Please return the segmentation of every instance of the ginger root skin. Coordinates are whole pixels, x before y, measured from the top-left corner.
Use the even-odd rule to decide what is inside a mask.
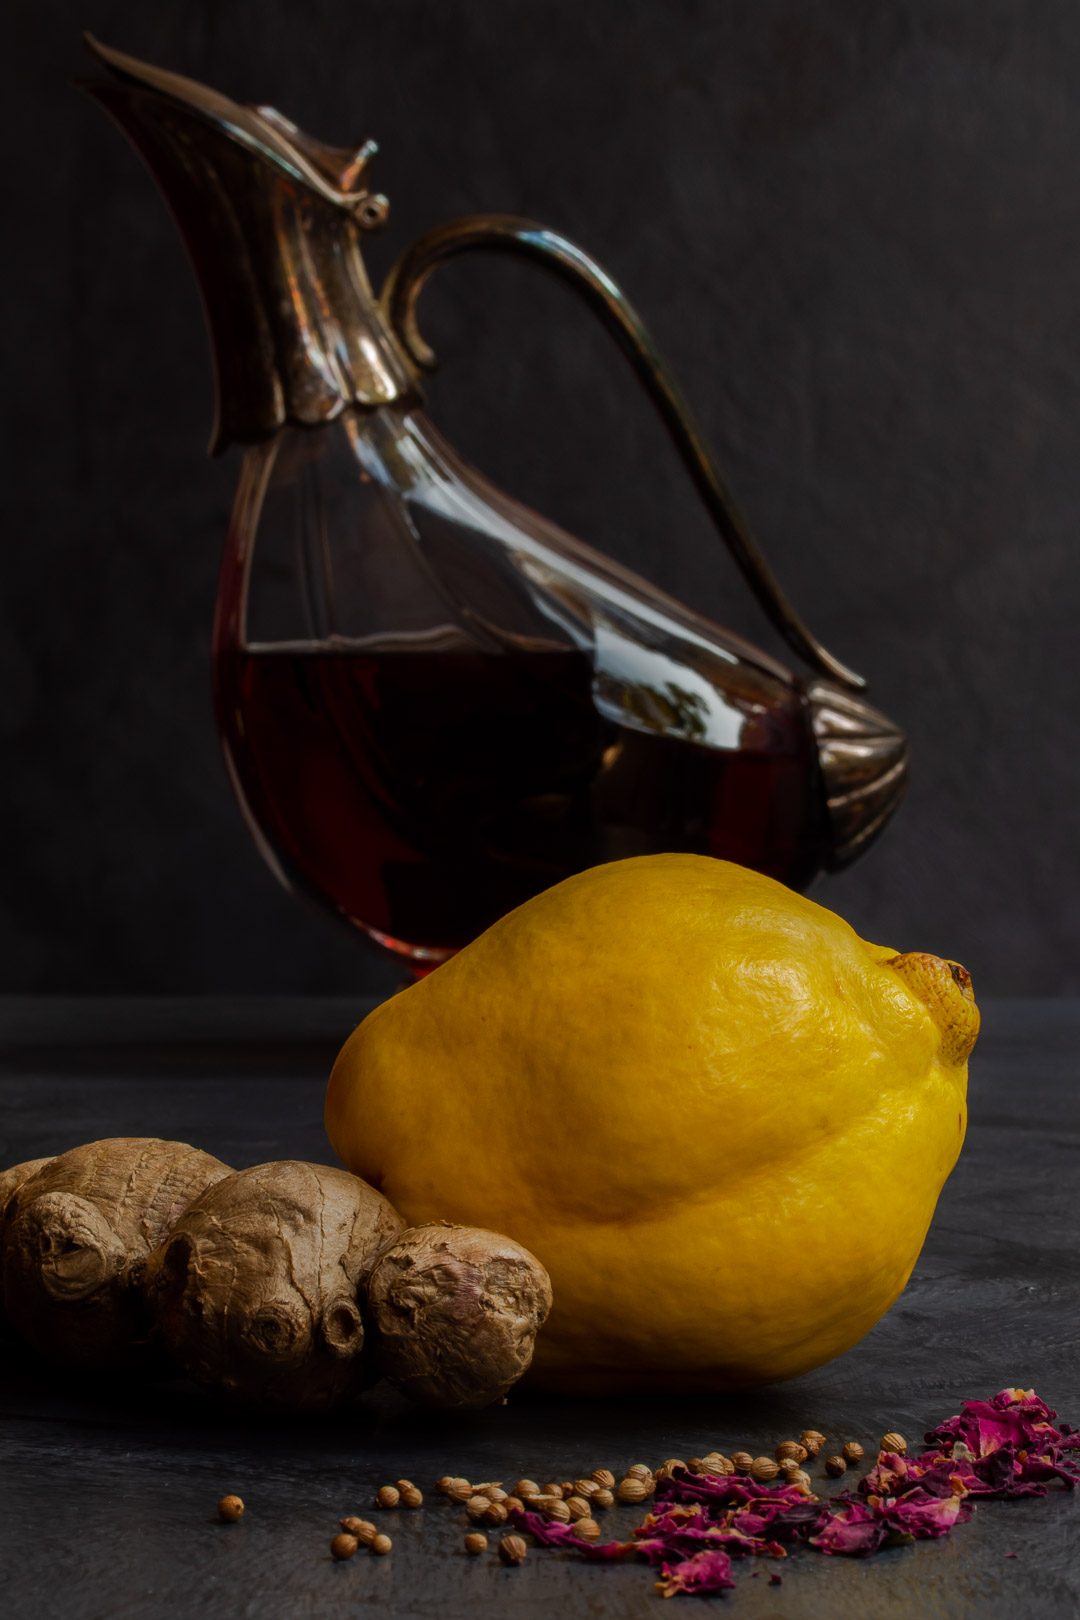
[[[45,1157],[22,1162],[0,1172],[0,1221],[2,1221],[4,1213],[11,1198],[17,1189],[28,1179],[53,1161],[53,1157]]]
[[[530,1251],[505,1236],[477,1228],[439,1223],[410,1228],[378,1259],[366,1286],[366,1314],[377,1341],[378,1369],[401,1393],[421,1404],[435,1408],[478,1409],[500,1401],[531,1364],[536,1336],[551,1309],[552,1291],[547,1271]]]
[[[22,1162],[0,1172],[0,1230],[2,1230],[5,1211],[16,1190],[27,1180],[52,1161],[51,1157],[46,1157]],[[4,1304],[2,1266],[0,1266],[0,1341],[6,1341],[10,1336],[8,1331]]]
[[[343,1170],[296,1161],[276,1161],[239,1172],[215,1184],[191,1204],[149,1260],[145,1291],[161,1342],[180,1368],[196,1381],[250,1405],[298,1411],[330,1408],[354,1398],[370,1379],[364,1355],[365,1329],[358,1302],[361,1286],[380,1254],[406,1226],[389,1202],[365,1182]]]
[[[151,1138],[112,1138],[80,1146],[49,1161],[19,1183],[9,1197],[0,1228],[3,1263],[3,1301],[8,1321],[19,1337],[48,1360],[68,1368],[114,1372],[138,1365],[147,1355],[148,1326],[141,1289],[146,1258],[190,1201],[230,1170],[216,1158],[186,1144]]]

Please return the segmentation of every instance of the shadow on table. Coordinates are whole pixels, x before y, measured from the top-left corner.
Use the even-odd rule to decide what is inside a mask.
[[[505,1404],[480,1411],[445,1412],[416,1407],[384,1384],[372,1388],[353,1406],[324,1413],[279,1413],[236,1407],[180,1379],[89,1379],[77,1385],[68,1371],[50,1369],[11,1348],[0,1354],[0,1413],[9,1419],[107,1428],[119,1441],[124,1436],[183,1438],[194,1449],[211,1450],[270,1445],[276,1450],[309,1449],[355,1457],[366,1451],[446,1452],[487,1450],[512,1438],[515,1453],[575,1453],[586,1439],[590,1451],[622,1457],[645,1421],[653,1438],[670,1433],[673,1443],[695,1435],[704,1449],[726,1434],[797,1432],[808,1423],[807,1396],[796,1383],[728,1396],[624,1394],[609,1399],[564,1397],[522,1389],[513,1391]]]

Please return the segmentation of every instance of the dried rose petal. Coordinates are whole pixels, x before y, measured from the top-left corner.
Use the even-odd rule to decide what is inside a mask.
[[[894,1495],[909,1487],[913,1480],[919,1478],[918,1468],[920,1459],[906,1457],[893,1453],[881,1452],[876,1465],[859,1481],[859,1489],[865,1493],[885,1496]]]
[[[723,1591],[734,1587],[730,1558],[722,1551],[703,1551],[675,1566],[663,1566],[661,1579],[656,1588],[666,1598],[682,1593],[700,1594]]]
[[[659,1560],[653,1556],[654,1550],[658,1553],[662,1552],[662,1545],[647,1542],[627,1541],[623,1542],[595,1543],[578,1539],[577,1548],[587,1560],[597,1562],[616,1562],[638,1554],[645,1556],[651,1563]]]
[[[988,1401],[964,1401],[960,1413],[927,1433],[926,1441],[943,1445],[960,1441],[970,1449],[976,1459],[981,1459],[1004,1447],[1012,1446],[1019,1450],[1030,1447],[1040,1450],[1044,1441],[1051,1440],[1059,1444],[1063,1437],[1053,1424],[1056,1413],[1031,1391],[1007,1388]]]
[[[762,1538],[750,1537],[738,1530],[725,1525],[717,1525],[704,1529],[686,1529],[668,1534],[659,1541],[667,1556],[676,1553],[687,1558],[699,1551],[714,1547],[725,1551],[736,1557],[762,1555],[777,1547],[780,1556],[786,1556],[785,1549],[778,1544]]]
[[[803,1497],[792,1503],[768,1504],[759,1503],[735,1513],[731,1525],[749,1535],[762,1536],[768,1532],[772,1539],[784,1541],[804,1539],[818,1526],[827,1510],[822,1504],[808,1501]]]
[[[606,1554],[602,1561],[612,1561],[631,1552],[653,1565],[661,1564],[679,1551],[669,1537],[646,1537],[627,1543],[609,1543],[603,1548],[594,1549]]]
[[[1047,1455],[1034,1457],[1028,1456],[1018,1468],[1017,1480],[1013,1480],[1013,1489],[1005,1494],[1044,1494],[1034,1488],[1033,1482],[1058,1478],[1067,1489],[1074,1489],[1080,1481],[1080,1473],[1075,1462],[1070,1458],[1067,1462],[1055,1454],[1057,1450],[1056,1446]],[[1019,1490],[1016,1483],[1032,1485],[1031,1489]]]
[[[887,1454],[859,1483],[859,1489],[865,1496],[896,1497],[917,1486],[935,1495],[948,1496],[981,1490],[980,1481],[970,1465],[939,1451],[930,1451],[913,1458],[902,1458]]]
[[[884,1506],[882,1513],[883,1519],[891,1530],[910,1535],[916,1539],[935,1538],[948,1534],[956,1524],[970,1518],[973,1510],[958,1496],[933,1496],[917,1488],[908,1492],[901,1498]]]
[[[635,1535],[653,1535],[662,1536],[698,1524],[708,1522],[706,1513],[701,1505],[695,1504],[690,1506],[669,1506],[661,1513],[649,1513],[639,1527],[634,1531]]]
[[[986,1401],[965,1401],[959,1413],[927,1433],[928,1447],[915,1457],[883,1452],[856,1490],[823,1502],[808,1500],[800,1488],[743,1476],[675,1474],[658,1482],[656,1505],[628,1541],[595,1545],[578,1536],[572,1524],[550,1523],[530,1511],[513,1512],[512,1519],[542,1546],[571,1549],[590,1561],[611,1562],[635,1555],[662,1569],[662,1594],[723,1591],[732,1587],[731,1557],[787,1557],[789,1548],[807,1544],[826,1555],[868,1556],[881,1549],[947,1535],[974,1512],[973,1497],[1043,1496],[1055,1479],[1071,1490],[1080,1480],[1080,1431],[1067,1424],[1055,1427],[1056,1414],[1031,1390],[1009,1388]]]
[[[656,1496],[658,1500],[670,1498],[679,1503],[698,1502],[717,1505],[732,1506],[755,1502],[774,1502],[780,1505],[796,1505],[805,1503],[806,1499],[799,1487],[783,1485],[778,1482],[763,1484],[752,1480],[746,1475],[719,1476],[707,1475],[678,1475],[658,1481]]]
[[[534,1538],[538,1545],[548,1547],[569,1547],[575,1550],[601,1553],[604,1549],[577,1535],[573,1524],[547,1520],[535,1512],[513,1509],[510,1514],[510,1519],[516,1528],[524,1530]],[[624,1544],[629,1550],[633,1550],[634,1543]],[[620,1543],[608,1545],[625,1546]]]
[[[1027,1390],[1020,1388],[1006,1388],[993,1397],[990,1404],[998,1409],[1017,1408],[1025,1411],[1047,1423],[1052,1423],[1058,1414],[1038,1397],[1033,1389]]]
[[[867,1495],[897,1495],[914,1484],[942,1497],[952,1493],[979,1496],[1037,1496],[1045,1494],[1046,1482],[1056,1479],[1070,1490],[1080,1481],[1080,1462],[1070,1454],[1078,1448],[1076,1432],[1070,1426],[1054,1427],[1055,1412],[1032,1391],[1012,1388],[1001,1391],[989,1401],[964,1401],[961,1412],[927,1433],[927,1439],[937,1445],[906,1461],[884,1453],[861,1485]]]
[[[826,1555],[868,1556],[879,1549],[888,1534],[888,1527],[880,1514],[870,1507],[853,1498],[833,1506],[819,1532],[811,1538],[810,1544]]]

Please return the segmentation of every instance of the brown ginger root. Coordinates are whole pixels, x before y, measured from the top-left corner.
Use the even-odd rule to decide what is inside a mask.
[[[552,1291],[547,1271],[527,1249],[505,1237],[476,1228],[439,1223],[408,1229],[381,1255],[366,1284],[368,1319],[377,1337],[379,1370],[405,1395],[429,1407],[480,1408],[498,1401],[527,1369],[532,1359],[535,1339],[551,1307]]]
[[[3,1294],[8,1319],[21,1338],[49,1360],[70,1367],[114,1371],[137,1364],[145,1354],[148,1326],[142,1296],[142,1278],[147,1256],[190,1202],[209,1184],[230,1172],[219,1160],[186,1144],[147,1138],[114,1138],[83,1145],[47,1162],[12,1191],[2,1218]]]
[[[8,1203],[18,1188],[28,1179],[53,1161],[52,1157],[45,1157],[22,1162],[0,1172],[0,1221]]]
[[[163,1343],[184,1371],[197,1381],[250,1404],[298,1410],[326,1408],[350,1399],[369,1381],[363,1355],[364,1327],[357,1301],[360,1288],[381,1251],[401,1233],[405,1223],[388,1202],[364,1181],[342,1170],[294,1161],[277,1161],[230,1175],[196,1198],[152,1256],[147,1269],[147,1296]]]
[[[5,1210],[16,1190],[28,1179],[51,1162],[51,1158],[46,1157],[22,1162],[0,1172],[0,1230],[2,1230]],[[6,1318],[4,1311],[2,1265],[0,1265],[0,1341],[8,1338]]]

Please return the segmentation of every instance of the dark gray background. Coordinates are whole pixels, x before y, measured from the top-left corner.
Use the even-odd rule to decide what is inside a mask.
[[[821,638],[871,680],[871,695],[910,730],[915,761],[911,795],[885,840],[862,864],[814,891],[873,939],[965,959],[982,989],[1039,994],[1079,990],[1076,631],[1080,462],[1080,16],[1075,0],[695,0],[262,0],[22,0],[7,11],[4,302],[6,573],[0,640],[4,758],[0,987],[9,990],[347,990],[372,976],[359,945],[279,891],[252,848],[230,795],[211,723],[207,653],[216,568],[237,463],[206,463],[211,379],[197,296],[168,216],[136,158],[69,78],[83,69],[79,28],[246,99],[272,102],[325,139],[377,136],[392,225],[370,255],[377,275],[416,233],[460,211],[525,212],[576,237],[612,270],[655,330],[783,581]],[[478,260],[448,269],[424,309],[446,364],[432,391],[433,414],[454,442],[505,487],[728,622],[768,641],[658,430],[589,317],[527,267]]]

